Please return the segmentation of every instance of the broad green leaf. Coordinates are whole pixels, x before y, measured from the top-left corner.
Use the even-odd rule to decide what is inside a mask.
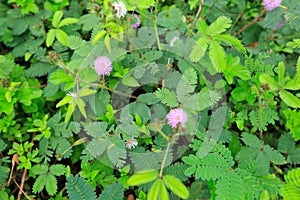
[[[73,97],[71,96],[65,96],[61,101],[60,100],[56,106],[56,108],[57,108],[66,104],[72,101],[73,99]]]
[[[78,22],[78,19],[74,18],[66,18],[64,19],[59,23],[58,28],[59,28],[63,26],[73,24]]]
[[[128,179],[127,184],[130,186],[138,185],[150,182],[157,178],[158,176],[158,172],[156,171],[151,171],[149,172],[150,171],[146,172],[137,173],[132,176]]]
[[[79,91],[79,97],[90,96],[88,95],[94,94],[98,91],[94,90],[93,90],[86,88],[82,89]]]
[[[104,43],[108,51],[111,52],[110,38],[108,34],[107,34],[104,39]]]
[[[46,42],[46,46],[49,47],[53,44],[55,38],[56,32],[56,30],[54,29],[50,29],[48,33],[47,34]]]
[[[85,105],[84,101],[80,98],[78,98],[77,101],[77,105],[82,115],[86,118],[87,118],[87,115],[85,109]]]
[[[135,87],[140,86],[139,82],[134,78],[128,75],[125,75],[122,80],[122,82],[123,84],[131,87]]]
[[[163,183],[161,179],[157,179],[153,184],[151,187],[147,196],[147,200],[157,200],[159,196],[159,193],[163,184]]]
[[[187,199],[189,196],[189,192],[185,185],[177,178],[171,175],[165,175],[164,177],[163,175],[163,180],[167,187],[178,196],[183,199]]]
[[[74,82],[74,78],[65,73],[63,70],[56,70],[56,71],[52,73],[49,79],[50,82],[56,85],[63,83],[72,82]]]
[[[69,45],[67,43],[67,37],[68,37],[66,33],[62,30],[61,29],[57,29],[56,32],[56,37],[59,42],[65,46]]]
[[[291,93],[285,90],[283,90],[279,92],[279,95],[284,102],[289,106],[295,108],[300,108],[300,100],[299,98],[295,96]]]
[[[282,85],[284,79],[285,67],[283,62],[279,62],[278,67],[278,79],[279,85]]]
[[[94,37],[93,36],[92,43],[93,45],[101,39],[106,33],[106,31],[104,30],[99,31]]]
[[[57,28],[60,21],[63,15],[63,12],[59,10],[60,11],[57,11],[54,13],[52,21],[52,25],[56,28]]]
[[[208,35],[213,36],[221,33],[225,31],[227,31],[225,30],[231,26],[231,19],[227,17],[223,16],[220,17],[216,19],[218,20],[215,21],[208,27],[207,32]]]
[[[289,80],[283,87],[284,89],[293,90],[300,90],[300,78],[295,77],[295,78]]]
[[[214,67],[218,72],[223,72],[225,70],[226,66],[226,55],[224,50],[221,46],[217,41],[211,40],[210,43],[209,56]]]
[[[264,190],[263,190],[260,195],[260,196],[259,200],[269,200],[270,198],[268,191]]]
[[[65,122],[69,122],[70,119],[73,113],[76,106],[75,102],[71,102],[68,107],[65,119]]]
[[[165,185],[163,184],[161,184],[160,195],[160,200],[169,200],[169,196]]]
[[[269,75],[267,74],[261,74],[259,78],[260,82],[264,84],[268,84],[269,86],[271,91],[275,91],[278,90],[278,83],[275,81],[276,80]]]

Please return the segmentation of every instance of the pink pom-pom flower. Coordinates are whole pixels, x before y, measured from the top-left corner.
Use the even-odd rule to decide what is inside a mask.
[[[184,125],[187,121],[187,116],[185,112],[180,108],[176,108],[178,109],[174,109],[170,111],[166,117],[168,122],[167,123],[174,128],[175,128],[179,125],[178,124]]]
[[[280,5],[282,1],[283,0],[263,0],[262,4],[267,11],[270,11],[280,6]]]
[[[94,61],[94,68],[96,72],[100,75],[109,75],[110,71],[111,73],[112,67],[112,63],[108,57],[104,56],[101,56],[97,57]]]

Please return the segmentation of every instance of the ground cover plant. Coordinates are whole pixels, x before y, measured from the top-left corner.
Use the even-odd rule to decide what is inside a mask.
[[[275,200],[279,199],[300,200],[300,56],[300,0],[268,0],[258,1],[236,0],[174,0],[125,0],[121,1],[97,0],[82,1],[72,0],[10,0],[0,2],[0,196],[1,200],[25,199],[118,200],[157,200],[197,199],[236,200],[246,199]]]

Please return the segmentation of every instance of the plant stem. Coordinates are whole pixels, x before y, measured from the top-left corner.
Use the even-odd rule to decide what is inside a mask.
[[[156,18],[154,19],[153,20],[154,29],[155,33],[158,47],[159,50],[161,50],[161,46],[158,33],[156,21]]]
[[[194,19],[193,23],[194,25],[199,16],[202,10],[203,4],[204,4],[204,0],[200,0],[200,4],[198,10]]]
[[[162,178],[163,170],[167,157],[171,143],[169,140],[168,143],[165,153],[163,160],[161,164],[160,173],[159,174],[159,178]]]
[[[246,25],[241,29],[234,34],[234,36],[237,36],[238,35],[247,29],[258,21],[260,20],[260,19],[266,11],[267,10],[262,10],[260,14],[248,24]]]
[[[263,126],[262,122],[263,118],[263,108],[261,98],[261,97],[260,95],[258,100],[259,102],[259,119],[260,117],[259,132],[260,138],[263,142],[263,131],[262,126]]]

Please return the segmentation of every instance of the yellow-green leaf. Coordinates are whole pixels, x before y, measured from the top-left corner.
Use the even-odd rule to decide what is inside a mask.
[[[190,58],[192,62],[198,62],[205,54],[206,50],[208,46],[207,41],[209,40],[205,37],[200,38],[197,42],[197,43],[193,48],[189,56],[189,58]]]
[[[59,42],[65,46],[67,46],[67,35],[63,30],[59,29],[57,29],[56,32],[56,37]]]
[[[264,190],[263,190],[260,195],[260,196],[259,200],[269,200],[270,198],[268,191]]]
[[[63,19],[59,24],[58,27],[61,27],[67,25],[73,24],[78,22],[78,19],[74,18],[67,18]]]
[[[56,30],[54,29],[50,29],[48,33],[47,32],[46,45],[48,47],[52,45],[55,38],[56,32]]]
[[[106,47],[109,52],[111,52],[110,38],[108,34],[105,36],[104,42]]]
[[[65,119],[65,122],[69,122],[70,119],[73,113],[76,106],[75,102],[71,102],[68,107]]]
[[[163,180],[166,186],[173,192],[178,196],[183,199],[187,199],[189,196],[189,192],[185,185],[177,178],[171,175],[165,175],[164,177],[163,175]]]
[[[5,97],[8,102],[11,102],[12,100],[11,96],[11,92],[9,91],[8,91],[5,93]]]
[[[216,41],[212,40],[210,42],[209,56],[214,67],[218,72],[223,72],[225,70],[226,66],[226,55],[224,50],[220,44]]]
[[[283,62],[279,62],[278,69],[278,78],[279,84],[280,86],[283,82],[285,70],[285,67]]]
[[[127,182],[129,186],[133,186],[142,184],[147,183],[152,181],[158,177],[158,172],[156,171],[146,171],[148,172],[143,172],[137,173],[130,177]]]
[[[70,102],[74,99],[73,98],[72,96],[65,96],[61,101],[60,100],[56,106],[56,108],[57,108]]]
[[[160,200],[169,200],[168,192],[167,191],[166,186],[162,183],[160,191]]]
[[[93,36],[92,43],[93,45],[103,37],[106,33],[106,31],[104,30],[99,31],[94,37]]]
[[[260,82],[263,84],[268,84],[270,88],[271,91],[275,91],[278,90],[278,83],[275,81],[276,80],[269,75],[267,74],[261,74],[259,78]]]
[[[279,95],[284,102],[289,106],[295,108],[300,108],[300,100],[299,98],[295,96],[291,93],[285,90],[283,90],[279,92]]]
[[[78,98],[77,101],[77,105],[82,115],[86,118],[87,118],[87,115],[85,109],[85,105],[84,101],[80,98]]]
[[[79,97],[87,96],[93,94],[94,94],[98,91],[94,90],[93,90],[86,88],[82,89],[79,91]]]
[[[58,25],[63,15],[63,12],[61,11],[56,11],[53,16],[52,23],[52,24],[54,27],[58,27]]]
[[[153,184],[151,187],[147,196],[147,200],[157,200],[158,198],[159,193],[163,184],[161,179],[157,179]]]

